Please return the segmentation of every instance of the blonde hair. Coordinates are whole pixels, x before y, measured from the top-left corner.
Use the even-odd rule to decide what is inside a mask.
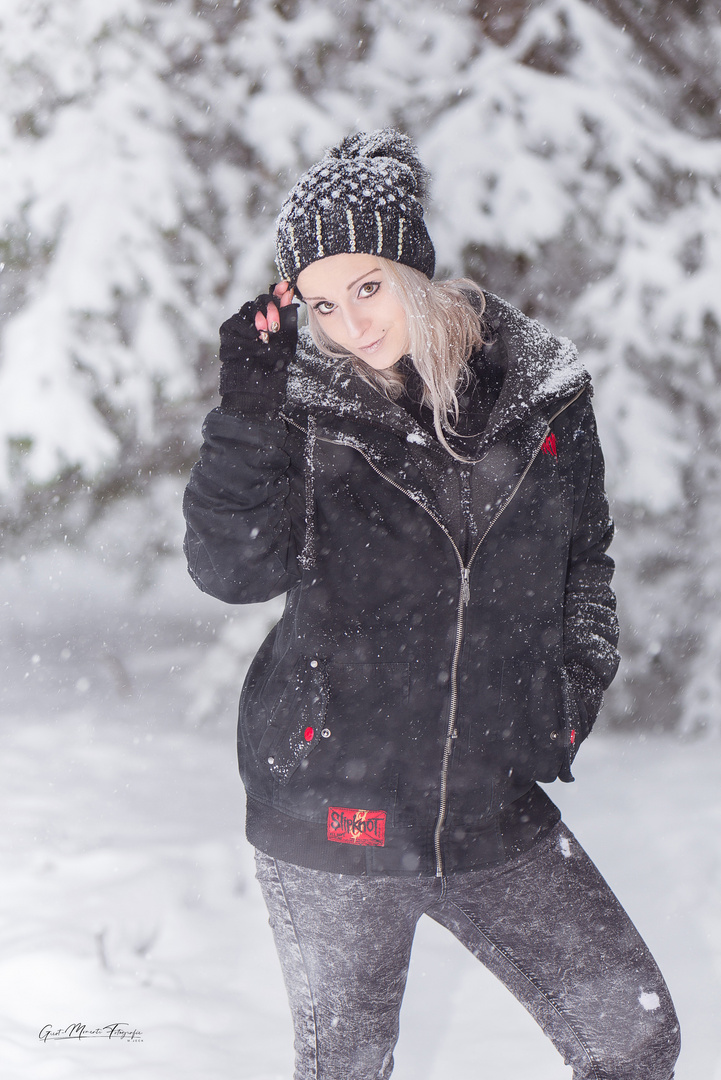
[[[422,403],[432,409],[435,431],[440,443],[457,460],[467,460],[450,447],[444,433],[453,433],[459,416],[458,393],[467,386],[470,374],[468,363],[473,352],[481,347],[485,341],[483,315],[485,299],[479,286],[466,278],[440,282],[431,281],[421,272],[398,262],[379,258],[388,282],[404,308],[408,325],[408,355],[423,384]],[[348,362],[359,376],[391,399],[397,399],[404,390],[404,375],[397,365],[389,369],[377,370],[335,343],[323,330],[317,315],[308,305],[309,327],[315,343],[323,353],[337,360]]]

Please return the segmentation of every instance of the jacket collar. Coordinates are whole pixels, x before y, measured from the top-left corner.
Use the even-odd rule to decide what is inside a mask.
[[[591,383],[590,375],[581,362],[577,349],[569,339],[555,336],[539,322],[531,319],[505,301],[489,293],[485,293],[486,300],[485,321],[493,333],[501,338],[507,350],[508,368],[501,391],[488,423],[486,438],[490,443],[502,432],[536,414],[550,417],[564,401],[576,396]]]
[[[506,377],[484,434],[476,446],[479,458],[506,432],[532,418],[550,417],[565,400],[575,396],[590,384],[590,377],[581,362],[575,347],[568,339],[556,337],[542,325],[491,293],[486,293],[485,322],[494,335],[500,337],[506,350],[508,363]],[[290,416],[312,412],[317,420],[319,434],[349,442],[367,445],[366,427],[385,430],[406,442],[445,452],[431,435],[424,430],[406,410],[381,394],[355,374],[347,363],[335,363],[316,348],[307,328],[301,331],[295,359],[289,367],[286,410]]]

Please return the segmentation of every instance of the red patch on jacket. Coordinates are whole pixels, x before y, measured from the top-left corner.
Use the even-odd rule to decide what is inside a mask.
[[[551,432],[547,437],[544,442],[542,449],[544,454],[549,454],[553,456],[557,456],[557,448],[555,434]]]
[[[547,437],[544,442],[542,449],[544,454],[549,454],[553,456],[557,456],[557,448],[555,434],[551,432]]]
[[[367,846],[384,846],[385,836],[386,812],[338,807],[330,807],[328,811],[327,832],[328,840],[333,842]]]

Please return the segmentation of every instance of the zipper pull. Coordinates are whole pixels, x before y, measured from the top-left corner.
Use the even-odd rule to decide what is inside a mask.
[[[468,606],[470,599],[470,569],[465,567],[461,571],[462,582],[461,589],[461,599],[464,606]]]

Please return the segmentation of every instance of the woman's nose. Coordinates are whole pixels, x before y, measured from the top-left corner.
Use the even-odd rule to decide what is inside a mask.
[[[347,333],[349,337],[354,339],[362,337],[367,328],[368,320],[362,313],[356,310],[350,308],[343,311],[343,316]]]

